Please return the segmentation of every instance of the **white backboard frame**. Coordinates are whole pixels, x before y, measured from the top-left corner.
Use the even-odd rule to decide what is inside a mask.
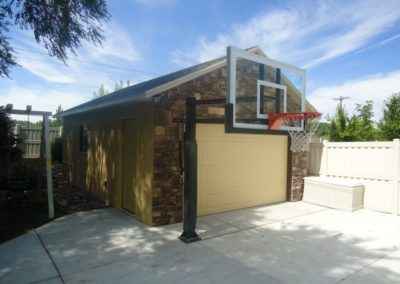
[[[257,80],[257,100],[256,104],[257,110],[257,118],[266,119],[268,118],[268,114],[263,114],[260,112],[261,106],[261,94],[260,89],[261,91],[261,86],[263,86],[282,90],[283,96],[283,108],[284,112],[287,112],[287,90],[286,86],[268,81],[261,80]]]
[[[268,129],[268,125],[238,122],[236,120],[236,79],[237,59],[244,59],[269,66],[273,68],[289,70],[302,78],[302,86],[300,90],[302,94],[301,103],[301,112],[305,112],[306,92],[306,70],[293,65],[278,61],[262,56],[257,55],[241,49],[231,46],[227,46],[227,68],[228,72],[227,97],[227,102],[231,103],[233,107],[232,114],[232,123],[234,128],[259,129]],[[267,119],[269,115],[259,113],[260,105],[260,85],[281,89],[284,93],[284,109],[286,112],[287,104],[287,96],[286,98],[287,91],[286,86],[263,80],[257,80],[257,118],[263,118]]]

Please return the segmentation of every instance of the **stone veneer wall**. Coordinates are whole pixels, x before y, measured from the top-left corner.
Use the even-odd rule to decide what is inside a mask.
[[[302,200],[304,187],[304,177],[307,176],[308,162],[308,152],[291,152],[291,177],[289,177],[291,186],[290,191],[290,196],[289,201],[298,201]]]
[[[155,117],[154,122],[154,158],[152,220],[153,225],[163,225],[182,221],[183,193],[183,124],[175,122],[174,119],[183,119],[185,111],[185,98],[193,96],[200,99],[226,98],[226,67],[216,70],[158,95],[156,99],[154,113]],[[290,200],[294,201],[301,200],[303,189],[303,178],[306,174],[307,168],[307,155],[294,153],[292,156],[292,171],[293,176],[289,177],[291,186]],[[220,108],[214,105],[198,107],[196,116],[204,118],[217,117],[224,118],[223,104]],[[245,92],[251,95],[255,92],[247,92]],[[249,70],[253,72],[257,70]]]
[[[160,94],[156,100],[155,110],[154,131],[154,162],[153,185],[153,225],[160,225],[174,223],[182,221],[183,191],[183,123],[178,123],[173,119],[183,119],[185,111],[185,98],[193,96],[198,99],[225,98],[226,94],[226,68],[221,68]],[[223,117],[223,104],[217,111],[215,105],[208,108],[198,108],[198,117]]]
[[[70,168],[67,164],[59,163],[55,163],[52,167],[53,187],[56,189],[64,189],[69,187],[70,185]]]

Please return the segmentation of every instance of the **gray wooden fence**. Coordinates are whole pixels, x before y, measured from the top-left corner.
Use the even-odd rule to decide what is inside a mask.
[[[41,126],[33,125],[29,126],[23,125],[16,125],[15,132],[23,141],[20,146],[24,154],[23,155],[24,158],[39,158],[41,151],[41,143],[42,139],[43,131]],[[54,142],[54,139],[61,136],[61,127],[49,127],[49,135],[50,143]]]

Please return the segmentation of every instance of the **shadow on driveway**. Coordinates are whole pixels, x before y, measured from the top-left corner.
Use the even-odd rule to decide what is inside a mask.
[[[205,239],[199,242],[187,245],[177,239],[181,232],[181,224],[158,227],[149,227],[138,222],[123,212],[113,209],[108,209],[79,213],[64,217],[42,227],[37,230],[66,283],[88,282],[93,283],[306,283],[400,283],[400,217],[362,210],[352,214],[323,208],[298,202],[249,209],[208,216],[200,219],[199,226]],[[22,239],[19,243],[22,249],[15,250],[15,260],[3,257],[5,251],[12,249],[13,244],[9,242],[0,247],[0,282],[11,283],[17,276],[32,275],[30,270],[45,271],[27,265],[44,256],[32,254],[27,246],[23,250]],[[45,274],[36,273],[30,282],[41,280],[48,281],[58,281],[57,275]],[[42,261],[43,267],[51,267],[49,263]]]

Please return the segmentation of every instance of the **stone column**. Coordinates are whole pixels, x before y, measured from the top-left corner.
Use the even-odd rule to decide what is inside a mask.
[[[308,168],[308,152],[291,152],[291,172],[290,183],[291,189],[289,201],[298,201],[302,200],[304,187],[304,177],[307,176]]]

